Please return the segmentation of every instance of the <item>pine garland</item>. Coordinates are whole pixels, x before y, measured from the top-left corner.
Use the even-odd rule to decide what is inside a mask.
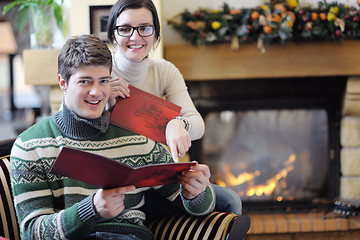
[[[351,7],[334,2],[334,3],[319,2],[318,8],[304,7],[300,7],[297,0],[272,0],[270,2],[254,8],[238,9],[230,8],[228,4],[224,4],[222,9],[205,9],[201,8],[193,12],[186,10],[167,22],[174,27],[173,28],[179,32],[184,39],[196,45],[204,45],[229,42],[232,49],[237,49],[240,44],[247,42],[257,42],[260,49],[265,52],[265,46],[271,44],[272,42],[279,41],[283,44],[290,40],[297,42],[304,41],[317,41],[321,40],[342,41],[345,39],[355,39],[360,37],[360,13],[355,7]]]

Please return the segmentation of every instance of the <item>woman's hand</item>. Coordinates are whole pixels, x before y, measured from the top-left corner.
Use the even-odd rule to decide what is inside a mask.
[[[187,199],[192,199],[202,192],[206,190],[205,189],[210,183],[209,178],[210,180],[210,171],[208,166],[203,164],[197,164],[192,166],[191,166],[190,170],[186,171],[184,171],[180,177],[180,180],[183,188],[182,192],[183,196]]]
[[[111,88],[111,92],[110,97],[108,101],[108,105],[109,109],[112,109],[115,104],[117,99],[119,96],[123,98],[129,97],[130,95],[129,83],[119,77],[115,77],[110,80]]]
[[[135,190],[135,186],[127,186],[125,187],[120,187],[112,189],[105,190],[103,189],[99,189],[96,193],[93,198],[93,202],[95,210],[97,214],[104,218],[111,218],[116,216],[125,209],[124,202],[125,193]]]
[[[178,162],[178,158],[184,156],[185,154],[189,149],[191,145],[191,139],[190,134],[186,131],[185,126],[185,125],[182,120],[177,119],[173,119],[167,124],[166,129],[166,140],[167,144],[170,148],[171,154],[175,162]]]

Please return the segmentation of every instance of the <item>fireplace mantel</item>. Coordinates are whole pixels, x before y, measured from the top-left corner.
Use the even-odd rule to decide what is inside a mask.
[[[197,47],[190,44],[165,45],[165,58],[177,66],[183,75],[186,81],[221,80],[234,80],[264,78],[308,77],[335,76],[360,76],[360,40],[346,40],[343,42],[310,42],[296,43],[290,42],[284,45],[274,43],[266,47],[266,52],[262,54],[255,44],[242,44],[238,50],[231,50],[229,44],[219,44],[201,47]]]

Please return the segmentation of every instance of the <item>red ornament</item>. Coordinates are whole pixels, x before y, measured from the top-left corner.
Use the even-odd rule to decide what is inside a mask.
[[[354,16],[353,19],[354,22],[359,22],[359,17],[358,16]]]
[[[200,18],[202,15],[203,14],[199,11],[196,11],[194,14],[194,15],[196,18]]]
[[[336,34],[337,37],[341,37],[342,36],[342,32],[340,30],[336,30],[335,34]]]

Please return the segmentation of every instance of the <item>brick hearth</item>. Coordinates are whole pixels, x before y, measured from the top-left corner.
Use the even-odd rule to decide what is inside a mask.
[[[247,240],[257,239],[255,240],[268,239],[267,236],[282,236],[282,239],[302,239],[302,237],[312,234],[317,237],[314,239],[345,239],[343,238],[334,238],[339,235],[343,236],[347,235],[353,237],[358,237],[353,239],[360,239],[360,216],[355,216],[347,218],[331,212],[328,213],[324,212],[310,212],[308,213],[291,213],[259,214],[250,214],[251,222],[251,227],[248,233]],[[332,236],[332,238],[320,238],[321,234],[325,236]]]

